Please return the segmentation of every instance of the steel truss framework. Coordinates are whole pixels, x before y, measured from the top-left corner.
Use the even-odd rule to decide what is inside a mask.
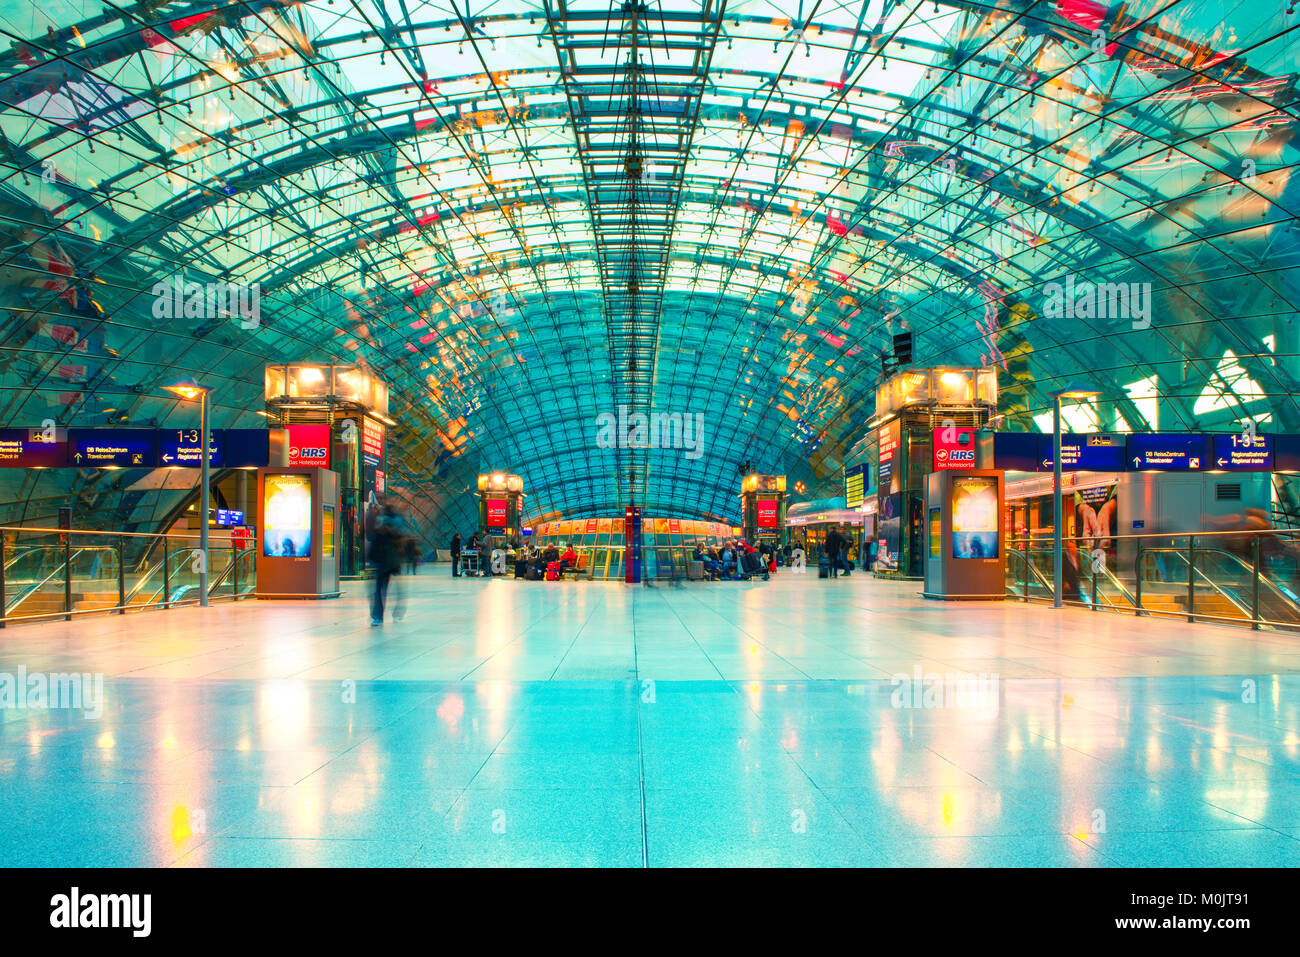
[[[5,424],[189,421],[158,386],[182,372],[214,385],[214,425],[256,425],[264,362],[300,358],[361,362],[391,380],[396,404],[390,481],[415,502],[432,530],[470,527],[469,489],[479,468],[506,468],[526,476],[530,518],[605,514],[633,501],[658,514],[736,517],[737,472],[749,467],[806,480],[811,496],[833,493],[844,457],[865,431],[889,334],[911,329],[918,363],[998,366],[1006,428],[1040,429],[1051,389],[1084,379],[1104,395],[1066,413],[1074,428],[1299,428],[1295,36],[1300,15],[1285,4],[1033,2],[670,0],[658,3],[374,0],[0,3],[0,219],[6,299],[0,318],[0,416]],[[5,472],[0,519],[30,517],[71,492],[129,524],[146,524],[161,506],[132,475]],[[703,452],[598,447],[596,416],[626,410],[704,415]],[[261,284],[259,321],[225,315],[155,318],[154,284],[180,273],[189,281]]]

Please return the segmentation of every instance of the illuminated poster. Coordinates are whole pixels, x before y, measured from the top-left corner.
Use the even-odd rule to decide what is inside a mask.
[[[990,476],[954,477],[952,491],[953,557],[961,559],[985,559],[998,557],[999,529],[997,478]]]
[[[374,468],[380,468],[384,463],[384,452],[385,432],[383,424],[376,421],[367,416],[362,419],[362,454],[364,464]]]
[[[884,569],[897,569],[900,555],[902,495],[898,493],[881,496],[877,524],[880,535],[877,558],[878,567]]]
[[[758,528],[775,528],[777,524],[777,500],[756,500],[756,523]]]
[[[322,557],[332,557],[334,553],[334,509],[326,505],[323,509],[322,534]]]
[[[486,527],[491,528],[504,528],[507,523],[507,499],[489,499],[486,503]]]
[[[263,514],[264,518],[264,555],[268,557],[309,557],[311,553],[311,524],[312,502],[310,477],[302,474],[266,474],[264,482]]]

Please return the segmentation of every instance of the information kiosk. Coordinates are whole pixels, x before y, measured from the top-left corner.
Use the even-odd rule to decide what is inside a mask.
[[[1004,476],[1000,470],[939,470],[926,476],[925,497],[926,510],[923,596],[937,599],[1004,599],[1006,587],[1006,547],[1002,526],[1004,489]]]
[[[317,467],[282,467],[258,469],[258,511],[257,597],[267,599],[313,599],[339,597],[339,486],[337,473]]]
[[[744,537],[748,541],[768,540],[777,545],[785,544],[784,532],[786,501],[786,475],[772,475],[750,474],[744,478],[741,492]]]

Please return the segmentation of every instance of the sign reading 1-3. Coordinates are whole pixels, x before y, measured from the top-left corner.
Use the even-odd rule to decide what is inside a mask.
[[[1214,435],[1214,468],[1229,471],[1271,471],[1273,467],[1273,444],[1271,435],[1246,432],[1219,434]]]
[[[202,462],[202,434],[200,429],[172,429],[159,431],[158,464],[164,467],[200,467]],[[221,430],[209,430],[209,463],[211,467],[218,468],[222,466],[221,443]]]

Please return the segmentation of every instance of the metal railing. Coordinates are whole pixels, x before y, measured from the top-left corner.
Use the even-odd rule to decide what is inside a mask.
[[[195,533],[138,533],[3,525],[0,529],[0,629],[8,623],[59,619],[70,621],[76,616],[117,613],[199,603],[199,535]],[[252,596],[256,584],[255,539],[208,543],[209,600],[235,600]]]
[[[1300,529],[1211,531],[1179,534],[1155,533],[1106,536],[1074,536],[1063,539],[1063,600],[1068,605],[1125,612],[1137,615],[1249,625],[1253,627],[1300,632]],[[1024,601],[1052,601],[1054,572],[1051,536],[1043,534],[1009,538],[1006,596]]]

